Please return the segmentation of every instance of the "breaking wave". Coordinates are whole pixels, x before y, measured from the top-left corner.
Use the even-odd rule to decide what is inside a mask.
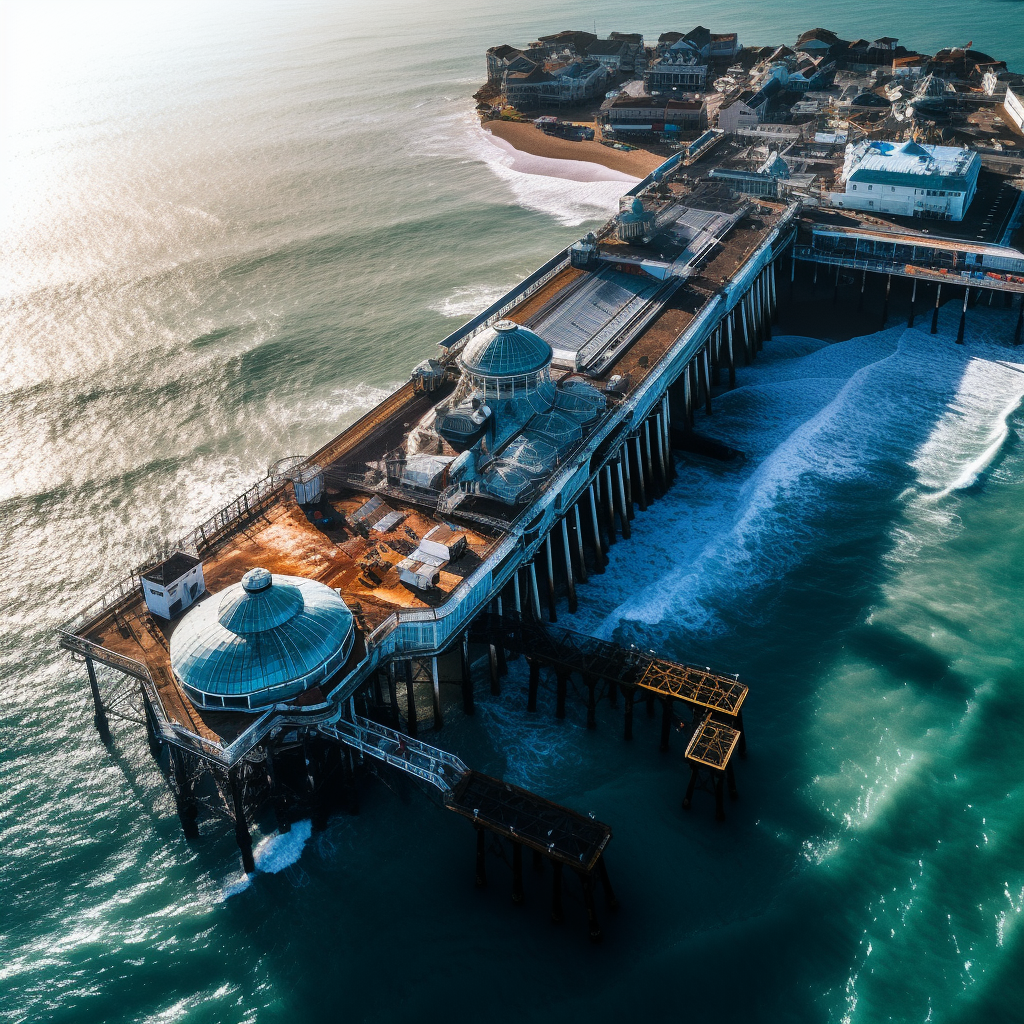
[[[840,343],[816,345],[806,339],[775,338],[755,365],[739,373],[740,387],[718,398],[714,416],[697,427],[747,454],[743,463],[721,466],[685,459],[679,462],[679,482],[651,513],[634,520],[634,542],[612,550],[612,562],[601,583],[608,596],[590,610],[588,626],[609,637],[624,621],[652,627],[667,621],[691,631],[719,631],[723,614],[747,592],[777,580],[818,546],[858,537],[857,508],[900,501],[907,516],[935,518],[922,504],[975,485],[1008,440],[1009,418],[1024,398],[1024,364],[1004,360],[1007,351],[982,324],[968,346],[955,345],[950,329],[937,337],[899,327]],[[892,531],[898,557],[911,557],[900,549],[901,530]]]

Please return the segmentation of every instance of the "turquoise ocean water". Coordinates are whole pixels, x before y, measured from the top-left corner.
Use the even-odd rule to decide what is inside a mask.
[[[894,35],[923,50],[969,41],[1024,71],[1024,6],[1018,1],[858,3],[834,10],[807,3],[524,4],[478,4],[7,5],[3,14],[3,276],[0,303],[0,1021],[521,1021],[525,1020],[976,1021],[1020,1021],[1024,989],[1024,793],[1021,576],[1024,571],[1024,350],[1007,348],[1013,321],[994,307],[974,310],[963,349],[951,343],[958,312],[944,308],[938,337],[890,321],[885,330],[841,343],[777,336],[706,427],[749,455],[739,466],[680,460],[677,484],[614,550],[609,571],[584,588],[576,624],[737,671],[750,683],[751,758],[739,768],[740,801],[717,827],[706,804],[681,813],[682,751],[657,752],[657,722],[640,715],[631,747],[606,705],[588,733],[579,702],[559,724],[549,691],[529,717],[516,667],[500,699],[482,698],[474,720],[453,713],[437,741],[471,762],[613,824],[609,864],[623,908],[591,948],[577,901],[561,931],[547,924],[547,887],[527,873],[527,907],[513,909],[497,864],[487,892],[473,889],[471,830],[399,781],[367,779],[360,814],[264,843],[254,879],[242,879],[232,834],[214,829],[190,847],[140,734],[119,727],[111,754],[95,739],[81,667],[56,654],[52,628],[157,543],[180,534],[262,474],[279,455],[309,452],[380,399],[448,332],[614,208],[622,176],[513,158],[479,133],[471,109],[486,46],[568,27],[634,31],[737,28],[743,42],[786,42],[818,23],[852,36]]]

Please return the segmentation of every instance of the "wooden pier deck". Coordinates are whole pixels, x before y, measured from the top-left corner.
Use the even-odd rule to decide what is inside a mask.
[[[471,770],[463,776],[446,802],[448,808],[511,841],[522,844],[577,871],[592,872],[612,836],[610,826],[499,779]]]

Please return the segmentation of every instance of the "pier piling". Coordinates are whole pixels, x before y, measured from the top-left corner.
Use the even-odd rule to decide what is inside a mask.
[[[621,526],[623,538],[627,540],[631,538],[630,516],[627,511],[627,505],[623,474],[622,458],[616,460],[616,476],[618,503]]]
[[[918,282],[916,278],[915,278],[912,283],[912,289],[909,314],[907,326],[911,329],[914,325],[917,286]]]
[[[411,660],[406,660],[404,663],[406,682],[407,708],[407,723],[410,736],[417,737],[417,715],[415,701],[413,669],[413,665]]]
[[[549,612],[549,619],[552,623],[557,621],[556,594],[551,538],[550,531],[545,537],[544,543],[545,563]]]
[[[580,516],[579,501],[573,507],[574,528],[577,553],[578,571],[579,581],[585,584],[588,580],[588,575],[585,556],[584,542]]]
[[[441,701],[437,657],[433,656],[430,660],[434,725],[434,729],[441,729],[444,725]]]
[[[100,694],[92,658],[86,655],[85,662],[89,678],[94,705],[94,724],[102,742],[106,744],[111,741],[109,726],[104,706]]]
[[[562,536],[568,598],[568,605],[570,613],[576,613],[578,606],[577,596],[574,579],[568,523],[567,517],[563,517],[561,521],[561,532]]]
[[[734,312],[730,312],[726,317],[727,341],[728,370],[729,388],[735,387],[736,381],[736,366],[733,330]]]
[[[968,306],[970,291],[968,286],[964,291],[964,295],[962,309],[956,340],[956,344],[963,344],[964,340],[966,319],[966,313]]]
[[[565,711],[567,688],[569,673],[560,669],[557,673],[556,704],[556,718],[561,720],[565,718]]]
[[[936,285],[936,291],[935,302],[932,316],[930,334],[935,335],[938,331],[938,318],[940,303],[942,283],[941,282]]]
[[[232,800],[234,818],[236,841],[241,854],[243,869],[247,874],[253,873],[255,869],[252,847],[251,836],[249,832],[244,809],[244,784],[241,778],[239,769],[234,769],[229,774],[229,782]]]

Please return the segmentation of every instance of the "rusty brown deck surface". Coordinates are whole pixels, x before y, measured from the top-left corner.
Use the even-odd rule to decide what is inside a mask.
[[[217,593],[239,580],[248,569],[259,566],[278,574],[308,577],[340,590],[364,635],[384,621],[394,611],[406,608],[427,608],[441,603],[479,565],[497,540],[466,528],[467,550],[461,557],[441,570],[439,586],[429,595],[409,588],[399,580],[396,563],[413,551],[424,534],[437,525],[437,520],[410,506],[388,502],[397,511],[405,511],[405,519],[385,534],[371,531],[366,539],[349,524],[318,527],[296,503],[290,485],[281,498],[257,519],[239,528],[204,557],[203,568],[208,595],[204,600],[217,600]],[[149,614],[141,594],[126,607],[93,623],[82,633],[88,640],[147,665],[169,719],[211,741],[232,742],[253,720],[245,713],[195,709],[174,680],[169,661],[169,640],[178,621],[168,623]],[[350,491],[327,496],[330,507],[348,517],[366,501],[368,496]],[[318,703],[323,696],[308,690],[295,703]],[[380,582],[367,577],[368,566]]]

